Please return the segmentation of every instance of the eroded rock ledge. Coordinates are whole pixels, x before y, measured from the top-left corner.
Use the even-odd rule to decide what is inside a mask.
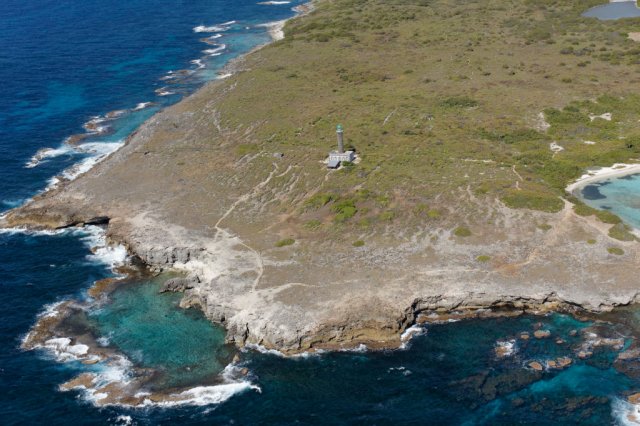
[[[208,318],[226,326],[227,340],[239,346],[258,345],[290,354],[321,349],[349,349],[364,344],[371,348],[395,348],[402,344],[402,332],[417,322],[493,315],[498,308],[501,315],[558,310],[573,312],[607,310],[614,306],[637,302],[638,293],[633,271],[637,268],[635,243],[628,243],[627,254],[621,257],[603,254],[597,248],[579,249],[574,236],[596,231],[599,224],[572,215],[570,210],[552,216],[557,236],[534,232],[530,240],[505,241],[505,251],[522,250],[520,259],[506,258],[500,263],[478,264],[467,253],[490,250],[491,245],[460,243],[441,231],[443,236],[438,243],[417,241],[408,245],[383,246],[384,254],[373,248],[353,259],[345,258],[345,253],[321,241],[306,241],[285,249],[265,248],[259,251],[251,246],[256,242],[244,240],[226,229],[217,229],[208,235],[153,219],[148,215],[124,214],[112,208],[103,209],[90,208],[84,213],[82,204],[61,202],[76,189],[74,183],[51,196],[42,197],[8,215],[3,222],[4,226],[24,226],[36,229],[72,226],[89,222],[96,217],[109,217],[108,234],[112,242],[122,244],[154,270],[173,269],[186,272],[186,278],[175,282],[172,290],[185,291],[181,306],[201,308]],[[598,245],[606,247],[609,238],[600,233]],[[79,184],[91,178],[91,173],[79,179]],[[421,258],[427,252],[430,258]]]

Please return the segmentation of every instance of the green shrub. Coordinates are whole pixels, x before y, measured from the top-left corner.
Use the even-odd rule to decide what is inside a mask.
[[[476,260],[479,262],[485,263],[489,261],[491,258],[490,256],[486,255],[480,255],[476,257]]]
[[[538,228],[544,231],[547,231],[551,229],[552,227],[552,226],[546,223],[542,223],[537,226]]]
[[[251,154],[256,153],[259,151],[259,147],[257,144],[253,143],[247,143],[245,144],[239,144],[236,148],[236,152],[240,157]]]
[[[467,228],[462,226],[458,226],[454,231],[454,235],[458,236],[459,237],[468,237],[472,235],[472,232]]]
[[[594,239],[588,239],[587,242],[588,244],[592,245],[596,244],[597,241]]]
[[[622,255],[624,254],[624,250],[618,247],[610,247],[606,250],[611,254],[618,255]]]
[[[432,210],[434,209],[427,211],[427,217],[431,219],[437,219],[441,217],[441,213],[437,210]]]
[[[440,102],[440,106],[446,108],[469,108],[478,106],[478,102],[472,98],[464,96],[458,97],[451,97],[444,99]]]
[[[334,199],[332,194],[324,193],[318,193],[306,200],[304,204],[305,210],[309,210],[311,209],[316,210],[324,206]]]
[[[522,129],[518,129],[512,132],[506,133],[500,133],[493,131],[488,131],[482,128],[479,132],[479,136],[484,139],[502,142],[506,144],[513,144],[522,142],[537,141],[546,139],[545,135],[535,130],[524,128]]]
[[[391,210],[388,210],[383,212],[379,215],[379,219],[382,221],[391,221],[394,219],[396,215],[395,211]]]
[[[583,203],[578,203],[580,204],[575,204],[573,207],[574,212],[578,215],[584,217],[593,215],[597,213],[597,210]]]
[[[631,228],[623,223],[619,223],[610,228],[608,235],[612,238],[622,241],[633,241],[637,238],[630,232]]]
[[[429,211],[428,206],[429,205],[427,205],[423,203],[418,203],[413,209],[414,214],[417,215],[421,215]]]
[[[335,219],[338,222],[343,222],[353,217],[357,212],[357,208],[354,201],[350,199],[343,199],[336,202],[330,209],[336,214]]]
[[[364,241],[362,240],[359,240],[355,241],[351,244],[355,247],[361,247],[365,245]]]
[[[555,213],[561,211],[564,206],[563,201],[558,197],[548,194],[525,190],[517,191],[518,190],[513,190],[503,197],[502,196],[502,201],[509,207],[514,209],[521,208]]]
[[[596,212],[596,216],[601,222],[609,224],[617,224],[622,222],[620,218],[616,215],[608,211],[604,210],[600,210]]]
[[[322,224],[319,220],[315,219],[314,219],[307,221],[303,226],[307,229],[311,230],[315,230],[319,228]]]
[[[274,245],[277,247],[282,247],[292,245],[295,243],[295,240],[291,238],[287,238],[279,241]]]

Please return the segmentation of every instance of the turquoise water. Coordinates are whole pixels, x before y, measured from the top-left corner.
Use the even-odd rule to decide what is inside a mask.
[[[579,190],[578,194],[585,203],[594,208],[609,210],[621,217],[625,222],[637,229],[640,229],[640,173],[619,178],[610,179],[587,185]]]
[[[620,349],[593,346],[591,356],[581,360],[576,354],[589,345],[589,332],[613,338],[622,338],[626,347],[633,345],[640,333],[639,309],[633,307],[599,318],[608,322],[580,321],[566,315],[475,320],[427,326],[425,335],[414,338],[407,350],[366,353],[333,353],[292,359],[251,351],[241,353],[239,367],[248,369],[246,379],[260,389],[246,387],[223,403],[167,408],[96,407],[78,391],[60,392],[58,386],[85,371],[100,371],[101,365],[88,366],[77,362],[59,362],[47,351],[23,351],[18,346],[46,305],[71,298],[85,302],[87,289],[94,281],[113,275],[107,259],[93,256],[89,250],[96,237],[78,230],[51,235],[0,233],[0,317],[0,424],[39,424],[262,424],[266,425],[315,424],[614,424],[625,415],[615,407],[628,393],[640,390],[640,367],[635,359],[622,364],[615,361]],[[84,132],[82,125],[113,110],[126,110],[120,118],[100,122],[111,127],[107,133],[88,135],[84,142],[107,144],[121,141],[156,111],[175,102],[211,78],[230,59],[269,39],[260,23],[288,18],[295,3],[263,6],[254,0],[156,0],[59,2],[6,0],[0,3],[0,77],[4,83],[0,91],[0,210],[14,207],[46,186],[49,179],[73,164],[94,154],[89,150],[77,150],[62,144],[68,136]],[[179,294],[157,294],[162,277],[123,284],[111,296],[110,301],[73,317],[71,331],[91,333],[153,376],[152,389],[195,387],[219,384],[221,372],[237,352],[223,343],[225,331],[207,321],[198,310],[183,310],[178,307]],[[639,182],[636,176],[588,189],[596,196],[587,202],[610,208],[634,225]],[[560,357],[571,357],[571,367],[537,372],[528,365],[534,361],[542,364]],[[24,168],[38,149],[63,147],[33,167]],[[548,339],[521,339],[520,332],[544,328],[552,332]],[[495,349],[500,341],[514,341],[514,353],[498,359]],[[216,57],[202,52],[211,47],[200,40],[212,37],[225,46]],[[188,70],[182,78],[172,78],[174,70]],[[159,97],[159,88],[174,94]],[[207,68],[197,70],[200,58]],[[137,104],[153,102],[136,111]],[[203,25],[207,32],[193,31]]]
[[[109,344],[114,345],[139,367],[156,369],[162,373],[162,377],[154,381],[157,388],[182,387],[215,381],[217,377],[231,361],[233,350],[224,344],[224,331],[219,327],[215,327],[199,311],[179,309],[178,305],[181,295],[170,293],[159,294],[161,283],[167,277],[160,277],[148,282],[127,284],[113,294],[109,304],[89,314],[90,322],[94,324],[98,335],[107,337]]]
[[[582,16],[597,18],[601,20],[614,20],[626,18],[633,18],[640,17],[640,8],[638,8],[636,1],[624,1],[622,2],[615,2],[606,4],[592,8],[585,12]]]

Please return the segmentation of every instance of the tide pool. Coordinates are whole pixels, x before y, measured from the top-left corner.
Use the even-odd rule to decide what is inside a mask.
[[[106,338],[105,342],[116,347],[139,367],[157,369],[161,376],[154,381],[156,387],[180,387],[200,385],[214,381],[230,362],[235,351],[224,343],[224,331],[207,320],[200,311],[180,309],[178,305],[181,295],[170,293],[159,294],[161,283],[167,277],[161,276],[153,280],[126,284],[114,293],[106,305],[88,315],[88,322],[99,336]]]

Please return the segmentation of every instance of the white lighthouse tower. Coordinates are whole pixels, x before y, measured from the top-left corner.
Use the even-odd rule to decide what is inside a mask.
[[[351,150],[345,152],[344,148],[343,131],[342,125],[338,124],[336,130],[337,137],[338,147],[337,151],[332,151],[329,153],[329,157],[327,165],[328,168],[332,168],[334,169],[339,167],[341,163],[345,161],[349,162],[353,162],[355,158],[355,152]]]

